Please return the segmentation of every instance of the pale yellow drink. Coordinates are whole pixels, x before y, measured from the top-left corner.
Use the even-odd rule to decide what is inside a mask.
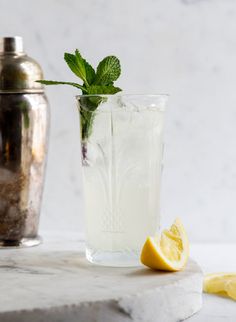
[[[114,108],[111,102],[106,102],[95,115],[91,135],[86,143],[86,159],[83,163],[84,190],[87,240],[86,245],[87,249],[86,253],[89,260],[98,264],[117,266],[132,266],[138,264],[141,248],[148,235],[154,235],[159,228],[160,216],[160,191],[163,144],[163,119],[164,113],[163,104],[152,106],[126,106]]]

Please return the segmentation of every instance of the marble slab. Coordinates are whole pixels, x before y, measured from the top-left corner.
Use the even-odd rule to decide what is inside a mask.
[[[202,304],[202,272],[194,261],[190,260],[185,271],[176,273],[154,272],[142,266],[134,268],[112,268],[95,266],[87,262],[84,256],[84,242],[73,236],[57,236],[45,241],[43,245],[34,248],[13,250],[14,249],[0,250],[0,322],[7,322],[83,322],[126,322],[130,321],[157,322],[180,321],[192,315],[200,309]]]

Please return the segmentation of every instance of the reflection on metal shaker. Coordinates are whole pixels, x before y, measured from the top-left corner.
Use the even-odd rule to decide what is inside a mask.
[[[42,85],[34,81],[43,78],[42,71],[39,65],[31,58],[24,53],[22,38],[18,37],[7,37],[5,38],[0,38],[0,247],[19,246],[33,246],[40,243],[38,232],[39,217],[44,179],[45,166],[47,151],[49,116],[49,109],[47,100]]]

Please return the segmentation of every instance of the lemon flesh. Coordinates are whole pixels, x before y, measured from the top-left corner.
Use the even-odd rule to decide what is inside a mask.
[[[160,237],[148,237],[144,245],[142,250],[140,259],[143,264],[153,269],[168,271],[179,271],[185,267],[189,256],[189,243],[187,235],[181,221],[177,218],[169,230],[164,230]]]
[[[216,273],[212,274],[207,274],[204,279],[203,289],[205,291],[203,292],[217,294],[230,297],[235,300],[236,300],[236,273]]]

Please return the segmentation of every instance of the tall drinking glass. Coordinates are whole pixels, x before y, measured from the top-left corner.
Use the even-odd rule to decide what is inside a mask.
[[[80,114],[81,126],[81,147],[86,223],[86,256],[89,261],[98,264],[109,266],[134,266],[139,265],[139,259],[141,248],[147,236],[156,234],[159,230],[160,216],[160,195],[163,148],[163,123],[165,108],[168,96],[164,95],[84,95],[76,97]]]

